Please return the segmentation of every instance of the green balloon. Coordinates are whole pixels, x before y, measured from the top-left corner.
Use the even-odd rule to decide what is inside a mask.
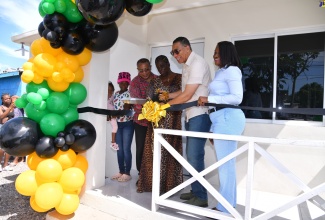
[[[145,0],[150,3],[155,4],[162,2],[164,0]]]
[[[46,100],[49,96],[49,90],[45,88],[41,88],[36,92],[41,95],[43,100]]]
[[[35,84],[34,82],[31,82],[26,85],[26,89],[27,93],[33,92],[37,93],[40,88],[45,88],[50,92],[52,91],[49,87],[47,83],[47,81],[43,80],[43,82],[39,84]]]
[[[50,114],[45,115],[40,122],[40,126],[41,130],[45,135],[49,135],[55,137],[56,137],[59,132],[64,131],[65,126],[65,122],[63,117],[57,114],[53,113],[48,113]]]
[[[55,11],[55,7],[53,3],[45,2],[42,4],[42,7],[43,11],[47,14],[53,14]]]
[[[53,3],[57,0],[44,0],[46,2]]]
[[[64,118],[65,122],[66,125],[74,121],[79,119],[79,114],[76,108],[70,107],[69,108],[69,109],[64,113],[60,115]]]
[[[60,92],[52,92],[49,96],[46,101],[47,108],[50,112],[54,113],[61,114],[67,111],[69,106],[69,100],[68,96],[64,93]]]
[[[34,105],[34,107],[38,110],[45,110],[47,105],[46,106],[46,102],[45,101],[41,101],[41,103],[37,105]]]
[[[78,105],[82,103],[86,98],[87,94],[87,92],[86,87],[79,83],[71,83],[68,88],[68,89],[63,92],[68,96],[70,104],[74,105]]]
[[[37,105],[41,103],[42,101],[42,96],[40,94],[33,92],[31,92],[27,94],[27,98],[28,102],[33,103],[31,104]]]
[[[39,13],[41,16],[42,17],[44,17],[46,14],[44,11],[42,7],[43,2],[44,1],[40,2],[38,9]]]
[[[16,107],[21,108],[25,108],[28,103],[24,98],[18,98],[15,102]]]
[[[29,118],[39,123],[40,123],[41,119],[46,115],[50,113],[49,112],[46,108],[45,110],[40,110],[36,109],[34,105],[30,103],[28,103],[24,109],[27,116]]]
[[[67,7],[66,8],[66,4],[64,0],[56,0],[54,3],[55,8],[57,12],[62,13],[64,13],[65,12]]]
[[[64,13],[63,13],[65,17],[66,17],[69,22],[76,23],[80,22],[83,18],[84,19],[82,15],[79,11],[76,5],[77,4],[75,4],[69,0],[65,0],[66,5],[66,9]]]

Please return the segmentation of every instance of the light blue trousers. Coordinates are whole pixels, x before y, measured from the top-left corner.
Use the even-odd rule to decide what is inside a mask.
[[[239,109],[226,108],[217,111],[210,114],[210,119],[212,123],[211,132],[218,134],[241,135],[244,130],[246,121],[244,113]],[[222,196],[235,208],[237,203],[236,176],[236,160],[235,158],[220,166],[218,169],[220,185],[219,191]],[[214,144],[218,161],[225,157],[237,149],[237,141],[219,140],[215,139]],[[223,206],[219,203],[216,208],[220,211],[229,213]]]

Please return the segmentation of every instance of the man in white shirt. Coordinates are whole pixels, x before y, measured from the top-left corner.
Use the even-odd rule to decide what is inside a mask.
[[[172,100],[168,102],[171,105],[184,103],[198,100],[199,96],[208,96],[208,85],[211,80],[211,76],[208,63],[200,56],[193,52],[189,40],[184,37],[178,37],[173,42],[171,54],[179,63],[183,64],[182,73],[182,90],[168,95]],[[185,109],[186,120],[185,118],[185,129],[189,131],[205,132],[209,132],[211,124],[208,113],[208,107],[195,107],[197,106]],[[187,137],[186,152],[188,162],[199,172],[205,169],[204,160],[205,150],[204,150],[206,139],[204,138]],[[208,205],[206,189],[197,181],[191,184],[192,189],[191,192],[182,194],[180,198],[186,200],[185,203],[202,207],[207,207]]]

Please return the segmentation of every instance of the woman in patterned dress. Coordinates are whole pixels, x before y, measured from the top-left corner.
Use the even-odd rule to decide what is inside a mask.
[[[178,74],[171,71],[169,62],[166,56],[161,55],[156,58],[155,63],[160,75],[151,81],[147,91],[148,97],[154,101],[158,101],[157,97],[162,90],[170,93],[181,90],[181,74]],[[183,182],[182,166],[177,161],[165,148],[162,148],[161,157],[160,186],[160,194],[164,193],[172,189]],[[152,192],[152,179],[153,157],[153,125],[149,124],[147,131],[141,167],[138,183],[138,187],[137,192],[141,193],[144,192]],[[169,111],[159,122],[158,128],[182,130],[181,121],[182,111]],[[182,155],[182,137],[174,135],[164,135],[164,137],[170,145],[174,147],[177,152]]]

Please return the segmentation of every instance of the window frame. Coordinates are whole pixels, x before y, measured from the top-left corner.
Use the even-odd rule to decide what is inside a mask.
[[[230,37],[230,41],[235,44],[236,41],[249,40],[254,40],[268,38],[274,38],[274,62],[273,71],[274,75],[273,88],[273,100],[272,107],[275,108],[276,106],[276,102],[277,88],[276,84],[277,80],[277,67],[278,45],[278,37],[283,36],[312,33],[319,32],[325,32],[325,24],[320,26],[307,27],[299,28],[292,28],[261,33],[234,35]],[[246,118],[247,122],[254,123],[274,124],[289,125],[302,125],[306,126],[325,127],[325,115],[323,115],[322,122],[308,121],[283,120],[276,119],[276,112],[272,112],[272,119],[256,119]],[[325,66],[324,68],[324,73],[323,104],[323,108],[325,108]],[[325,56],[324,58],[324,64],[325,62]],[[325,47],[324,50],[325,53]]]

